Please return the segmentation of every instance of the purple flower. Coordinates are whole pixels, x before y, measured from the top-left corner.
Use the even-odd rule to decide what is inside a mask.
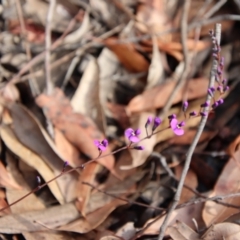
[[[176,119],[176,114],[172,114],[168,116],[168,118],[171,122],[172,119]]]
[[[97,148],[98,146],[98,150],[102,152],[103,151],[105,151],[108,145],[108,143],[107,139],[105,139],[101,142],[97,140],[94,140],[94,143]]]
[[[224,103],[224,100],[223,99],[219,99],[217,102],[219,106],[220,105]]]
[[[181,128],[180,124],[183,126],[184,124],[184,122],[182,122],[179,124],[177,118],[176,120],[175,118],[171,120],[170,125],[171,129],[173,130],[174,134],[180,136],[184,134],[184,129]]]
[[[153,118],[150,116],[149,116],[145,125],[145,129],[146,128],[152,123]]]
[[[224,85],[227,83],[227,79],[223,79],[222,82],[223,86]]]
[[[214,109],[219,106],[218,102],[214,102],[212,105],[213,110]]]
[[[141,133],[141,130],[140,129],[136,129],[135,131],[131,128],[129,128],[125,130],[125,135],[129,140],[130,141],[133,143],[135,143],[139,141],[138,135],[142,134]]]
[[[182,108],[183,112],[187,112],[186,111],[188,107],[188,101],[184,101]]]
[[[227,86],[224,88],[224,92],[228,91],[229,90],[229,86]]]
[[[201,104],[202,109],[204,107],[208,107],[210,105],[209,102],[204,102],[206,103]]]
[[[211,88],[208,89],[208,93],[211,97],[215,97],[214,96],[213,92]]]
[[[152,129],[152,132],[154,132],[156,128],[160,125],[162,121],[159,117],[155,117],[154,122]]]
[[[200,112],[200,114],[202,117],[206,117],[207,115],[207,113],[205,112]]]
[[[144,147],[142,146],[134,146],[133,149],[138,150],[144,150]]]
[[[191,116],[196,116],[197,115],[196,111],[193,111],[188,114]]]

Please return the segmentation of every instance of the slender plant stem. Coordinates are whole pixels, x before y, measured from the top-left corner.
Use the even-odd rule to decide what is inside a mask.
[[[207,115],[202,117],[200,123],[199,128],[191,145],[186,155],[186,159],[181,177],[179,181],[178,187],[174,197],[173,202],[168,211],[161,227],[160,226],[160,231],[159,235],[158,240],[162,240],[164,236],[165,231],[168,225],[168,223],[172,213],[176,208],[180,199],[180,198],[184,184],[185,179],[189,168],[194,151],[202,133],[206,123],[208,114]],[[215,80],[216,70],[217,72],[218,61],[215,59],[213,59],[212,68],[211,67],[210,77],[209,88],[214,86]],[[221,31],[221,24],[216,24],[215,29],[215,35],[218,45],[220,45]],[[208,93],[206,101],[210,102],[211,98],[211,97]],[[206,111],[210,108],[206,106],[205,111]]]

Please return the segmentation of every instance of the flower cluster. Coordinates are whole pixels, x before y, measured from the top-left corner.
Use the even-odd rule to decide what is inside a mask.
[[[210,97],[210,101],[209,99],[205,102],[200,105],[200,111],[193,111],[189,112],[188,118],[199,117],[199,116],[203,117],[207,117],[209,112],[213,110],[224,102],[222,96],[225,92],[229,90],[229,88],[227,85],[227,80],[223,78],[224,61],[224,57],[220,56],[221,49],[217,41],[213,31],[209,31],[212,40],[213,46],[213,57],[217,63],[217,67],[215,77],[215,85],[207,90],[207,93]],[[130,142],[128,146],[129,149],[143,150],[144,148],[140,146],[135,145],[140,141],[139,137],[141,133],[141,129],[135,129],[129,128],[125,130],[125,136]],[[173,115],[168,116],[169,124],[168,128],[172,130],[175,135],[180,136],[184,134],[184,130],[185,122],[183,121],[178,121],[176,114],[171,114]],[[161,124],[162,120],[158,117],[153,118],[152,116],[149,116],[145,124],[146,135],[145,139],[151,137],[152,135],[157,133],[156,130]],[[98,149],[100,153],[106,149],[108,145],[108,141],[105,139],[101,142],[95,139],[94,143]],[[189,105],[188,101],[184,101],[182,105],[182,112],[187,120],[187,110]],[[151,131],[149,134],[149,127]]]

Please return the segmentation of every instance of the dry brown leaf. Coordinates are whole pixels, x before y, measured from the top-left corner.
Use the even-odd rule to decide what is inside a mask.
[[[206,240],[214,240],[218,239],[231,240],[236,240],[240,239],[240,226],[236,224],[230,223],[218,223],[218,224],[211,226],[207,231],[201,238],[201,239]]]
[[[87,215],[86,218],[81,218],[66,225],[59,228],[57,229],[60,230],[69,231],[81,233],[86,233],[94,229],[102,223],[108,216],[111,212],[119,206],[126,204],[127,203],[123,201],[118,199],[114,199],[113,201],[108,204],[107,204],[93,212]],[[1,231],[1,227],[0,229]]]
[[[39,96],[36,100],[37,104],[45,110],[50,121],[51,120],[55,127],[62,131],[64,135],[69,141],[81,151],[88,156],[92,158],[97,157],[99,153],[97,148],[93,143],[95,139],[102,141],[105,137],[97,128],[91,119],[78,113],[74,113],[71,106],[69,101],[64,95],[60,89],[55,89],[53,96],[48,96],[43,94]],[[109,169],[114,175],[114,156],[110,155],[96,161]],[[107,147],[105,154],[111,153]]]
[[[199,235],[198,233],[197,233],[192,229],[187,226],[187,225],[180,221],[177,221],[175,225],[169,228],[168,233],[169,231],[169,235],[174,239],[172,240],[178,240],[182,239],[187,240],[200,240]]]
[[[195,190],[197,188],[198,184],[198,182],[196,174],[190,169],[189,169],[184,182],[185,184]],[[186,188],[183,188],[181,195],[179,204],[187,202],[192,198],[196,196],[195,195],[193,192]],[[175,169],[176,172],[175,172],[177,179],[180,179],[182,172],[182,166],[178,165]]]
[[[238,192],[240,191],[239,184],[240,179],[239,170],[239,166],[233,158],[231,158],[225,166],[216,184],[212,193],[209,197],[214,197],[212,196],[220,195],[219,196]],[[226,219],[230,216],[234,214],[239,212],[239,210],[235,208],[228,207],[218,204],[214,202],[208,201],[205,205],[202,215],[205,222],[207,226],[208,226],[213,223],[217,223],[221,222]],[[223,201],[230,204],[239,205],[240,197],[237,197],[233,198],[228,198]],[[234,155],[235,158],[239,160],[240,158],[240,151],[237,151]]]
[[[119,197],[120,197],[124,195],[128,195],[133,194],[136,192],[136,182],[140,181],[145,173],[140,171],[137,173],[129,177],[123,181],[120,182],[120,181],[116,184],[110,185],[110,184],[106,186],[104,185],[98,186],[101,190],[113,195],[115,196],[108,195],[96,190],[93,190],[87,205],[86,210],[86,214],[89,214],[103,207],[107,204],[110,204],[115,198],[113,196]]]
[[[122,44],[124,43],[118,43],[118,39],[114,37],[112,37],[105,40],[104,43],[111,51],[115,53],[119,60],[126,69],[130,72],[137,73],[147,71],[149,67],[149,62],[145,59],[143,55],[136,50],[134,44],[132,43]]]
[[[96,175],[100,168],[99,164],[95,163],[90,163],[92,164],[87,165],[84,170],[83,170],[79,180],[79,184],[78,189],[79,187],[78,201],[76,204],[76,205],[78,209],[82,214],[84,216],[86,216],[86,207],[88,203],[92,189],[88,186],[86,184],[82,184],[82,182],[86,182],[92,184],[94,184],[94,182]]]
[[[31,232],[41,231],[45,231],[46,227],[54,229],[60,226],[62,226],[77,219],[80,215],[73,203],[69,203],[64,205],[51,207],[46,209],[42,209],[38,211],[31,211],[23,213],[7,215],[0,218],[0,232],[9,234],[16,233],[20,233],[24,231]]]
[[[147,80],[147,85],[145,89],[150,89],[158,85],[163,79],[164,70],[162,60],[159,49],[158,48],[157,38],[154,36],[152,39],[153,45],[152,56],[151,65],[150,63],[149,70]]]
[[[144,91],[142,94],[135,97],[131,100],[126,109],[129,115],[134,113],[139,112],[150,110],[152,110],[163,107],[168,99],[176,84],[176,82],[172,81],[171,81],[166,82],[166,83],[151,89]],[[188,100],[201,97],[205,95],[206,95],[207,90],[209,81],[207,78],[196,78],[198,79],[193,79],[189,80],[188,87],[187,91],[184,93],[188,95]],[[185,90],[184,85],[178,92],[175,96],[173,103],[174,104],[175,104],[181,101]]]
[[[20,198],[24,195],[30,191],[23,177],[18,168],[18,165],[15,159],[12,158],[10,154],[7,153],[7,157],[6,159],[8,166],[12,173],[14,178],[18,180],[19,184],[24,187],[23,188],[22,190],[7,190],[6,192],[7,198],[10,203]],[[19,202],[11,207],[11,212],[15,214],[23,213],[27,211],[37,211],[45,209],[45,207],[43,203],[40,199],[37,198],[35,194],[31,194],[25,199]],[[54,240],[63,239],[70,240],[72,239],[69,233],[60,233],[45,231],[40,231],[42,232],[37,232],[33,233],[29,232],[22,232],[23,235],[26,240],[30,240],[43,239],[41,240],[50,239]],[[38,224],[42,224],[39,221]]]
[[[125,106],[126,105],[122,105],[114,103],[107,102],[106,105],[106,106],[111,113],[111,117],[118,121],[118,122],[124,130],[125,129],[130,125],[130,123],[129,118],[126,113]]]
[[[66,138],[63,133],[56,128],[54,130],[54,137],[55,143],[59,153],[63,156],[64,160],[68,161],[69,165],[73,167],[76,167],[84,163],[85,162],[81,159],[80,158],[80,154],[77,148],[70,143]]]
[[[176,222],[180,221],[185,224],[189,227],[193,229],[195,229],[195,225],[193,221],[191,220],[194,218],[198,224],[199,229],[200,228],[204,226],[203,219],[202,221],[201,215],[203,204],[201,203],[202,204],[197,204],[185,207],[180,209],[174,210],[174,211],[171,216],[169,222],[169,226],[173,226]],[[149,234],[158,234],[159,232],[160,227],[162,224],[165,217],[164,215],[144,231],[144,235]],[[186,178],[184,183],[188,185],[190,184],[193,188],[197,186],[197,182],[196,175],[191,171],[189,171]],[[190,191],[188,190],[183,189],[183,193],[181,196],[181,201],[189,201],[189,197],[193,196],[193,194],[188,192]],[[151,219],[144,225],[146,226],[155,219]],[[171,232],[171,228],[170,228],[166,231],[169,233]],[[179,170],[176,171],[178,171],[178,175],[180,175]]]
[[[103,124],[103,120],[102,109],[99,98],[99,69],[98,64],[95,58],[91,58],[89,62],[80,81],[79,85],[71,101],[71,105],[72,105],[74,111],[80,113],[89,117],[96,123],[99,129],[103,132],[104,129]]]
[[[15,85],[11,84],[7,84],[4,88],[2,94],[3,97],[5,97],[3,98],[11,101],[15,101],[14,102],[19,100],[20,96],[19,95],[19,91],[16,87]]]
[[[127,223],[119,229],[118,230],[116,234],[117,236],[121,237],[125,240],[129,240],[133,237],[135,236],[136,232],[136,227],[135,229],[134,224],[133,222],[129,222]]]
[[[19,157],[27,164],[37,170],[41,175],[45,181],[47,181],[55,177],[55,176],[51,168],[47,165],[43,159],[25,146],[19,142],[19,141],[16,137],[13,132],[10,128],[6,126],[2,126],[0,129],[1,136],[7,147],[15,154]],[[56,198],[60,203],[64,203],[64,199],[60,190],[56,182],[54,181],[48,185],[51,191]]]
[[[195,227],[194,223],[192,220],[194,217],[197,222],[200,228],[204,226],[204,225],[201,219],[201,213],[203,206],[203,204],[197,204],[184,208],[176,210],[173,212],[169,221],[169,226],[172,226],[176,221],[180,221],[184,223],[194,230]],[[159,232],[160,226],[163,224],[164,216],[153,223],[151,226],[144,230],[143,235],[148,235],[148,234],[152,235],[159,234]],[[144,227],[145,227],[151,222],[156,219],[154,218],[155,219],[151,219],[145,223]]]
[[[10,173],[9,175],[9,173],[1,161],[0,162],[0,185],[7,188],[22,189],[22,188],[12,177]]]
[[[140,30],[145,33],[158,33],[170,28],[171,27],[171,23],[168,18],[168,16],[166,13],[166,2],[162,0],[150,0],[146,1],[143,1],[138,5],[136,17],[138,21],[136,21],[136,27]],[[162,37],[163,41],[168,41],[172,38],[170,34]]]
[[[64,161],[57,150],[55,145],[37,119],[33,115],[33,114],[20,104],[10,103],[7,107],[10,111],[13,121],[12,125],[13,125],[14,132],[19,140],[23,144],[36,153],[51,167],[55,175],[62,173]],[[64,198],[67,202],[71,201],[76,198],[76,186],[78,174],[76,172],[72,172],[72,173],[64,175],[56,179],[56,180]]]
[[[127,240],[125,239],[124,239],[115,235],[114,233],[107,230],[106,230],[102,232],[100,232],[98,233],[95,239],[96,240]]]

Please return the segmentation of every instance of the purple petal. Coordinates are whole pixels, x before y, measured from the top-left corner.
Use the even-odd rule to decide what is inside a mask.
[[[134,146],[133,148],[137,150],[144,150],[144,147],[142,146]]]
[[[147,123],[148,125],[152,123],[153,118],[150,116],[149,116],[147,120]]]
[[[174,129],[175,136],[176,135],[180,136],[184,134],[184,129],[180,128],[178,128]]]
[[[170,128],[171,126],[172,130],[175,130],[176,129],[178,124],[178,120],[175,118],[173,119],[172,119],[170,123]]]
[[[108,141],[109,140],[105,139],[102,141],[102,145],[105,147],[109,146],[108,145]]]
[[[99,150],[104,151],[105,151],[106,147],[102,145],[99,145],[98,148]]]
[[[131,137],[134,132],[135,131],[131,128],[129,128],[125,130],[125,136],[129,139]]]
[[[141,130],[140,129],[136,129],[134,133],[135,133],[136,137],[137,136],[141,134]]]
[[[136,136],[133,136],[129,137],[129,140],[134,143],[135,143],[139,142],[139,138]]]
[[[185,122],[183,121],[182,121],[178,124],[180,128],[181,127],[184,127],[185,126]]]
[[[94,145],[97,147],[99,147],[100,143],[98,140],[94,140]]]

